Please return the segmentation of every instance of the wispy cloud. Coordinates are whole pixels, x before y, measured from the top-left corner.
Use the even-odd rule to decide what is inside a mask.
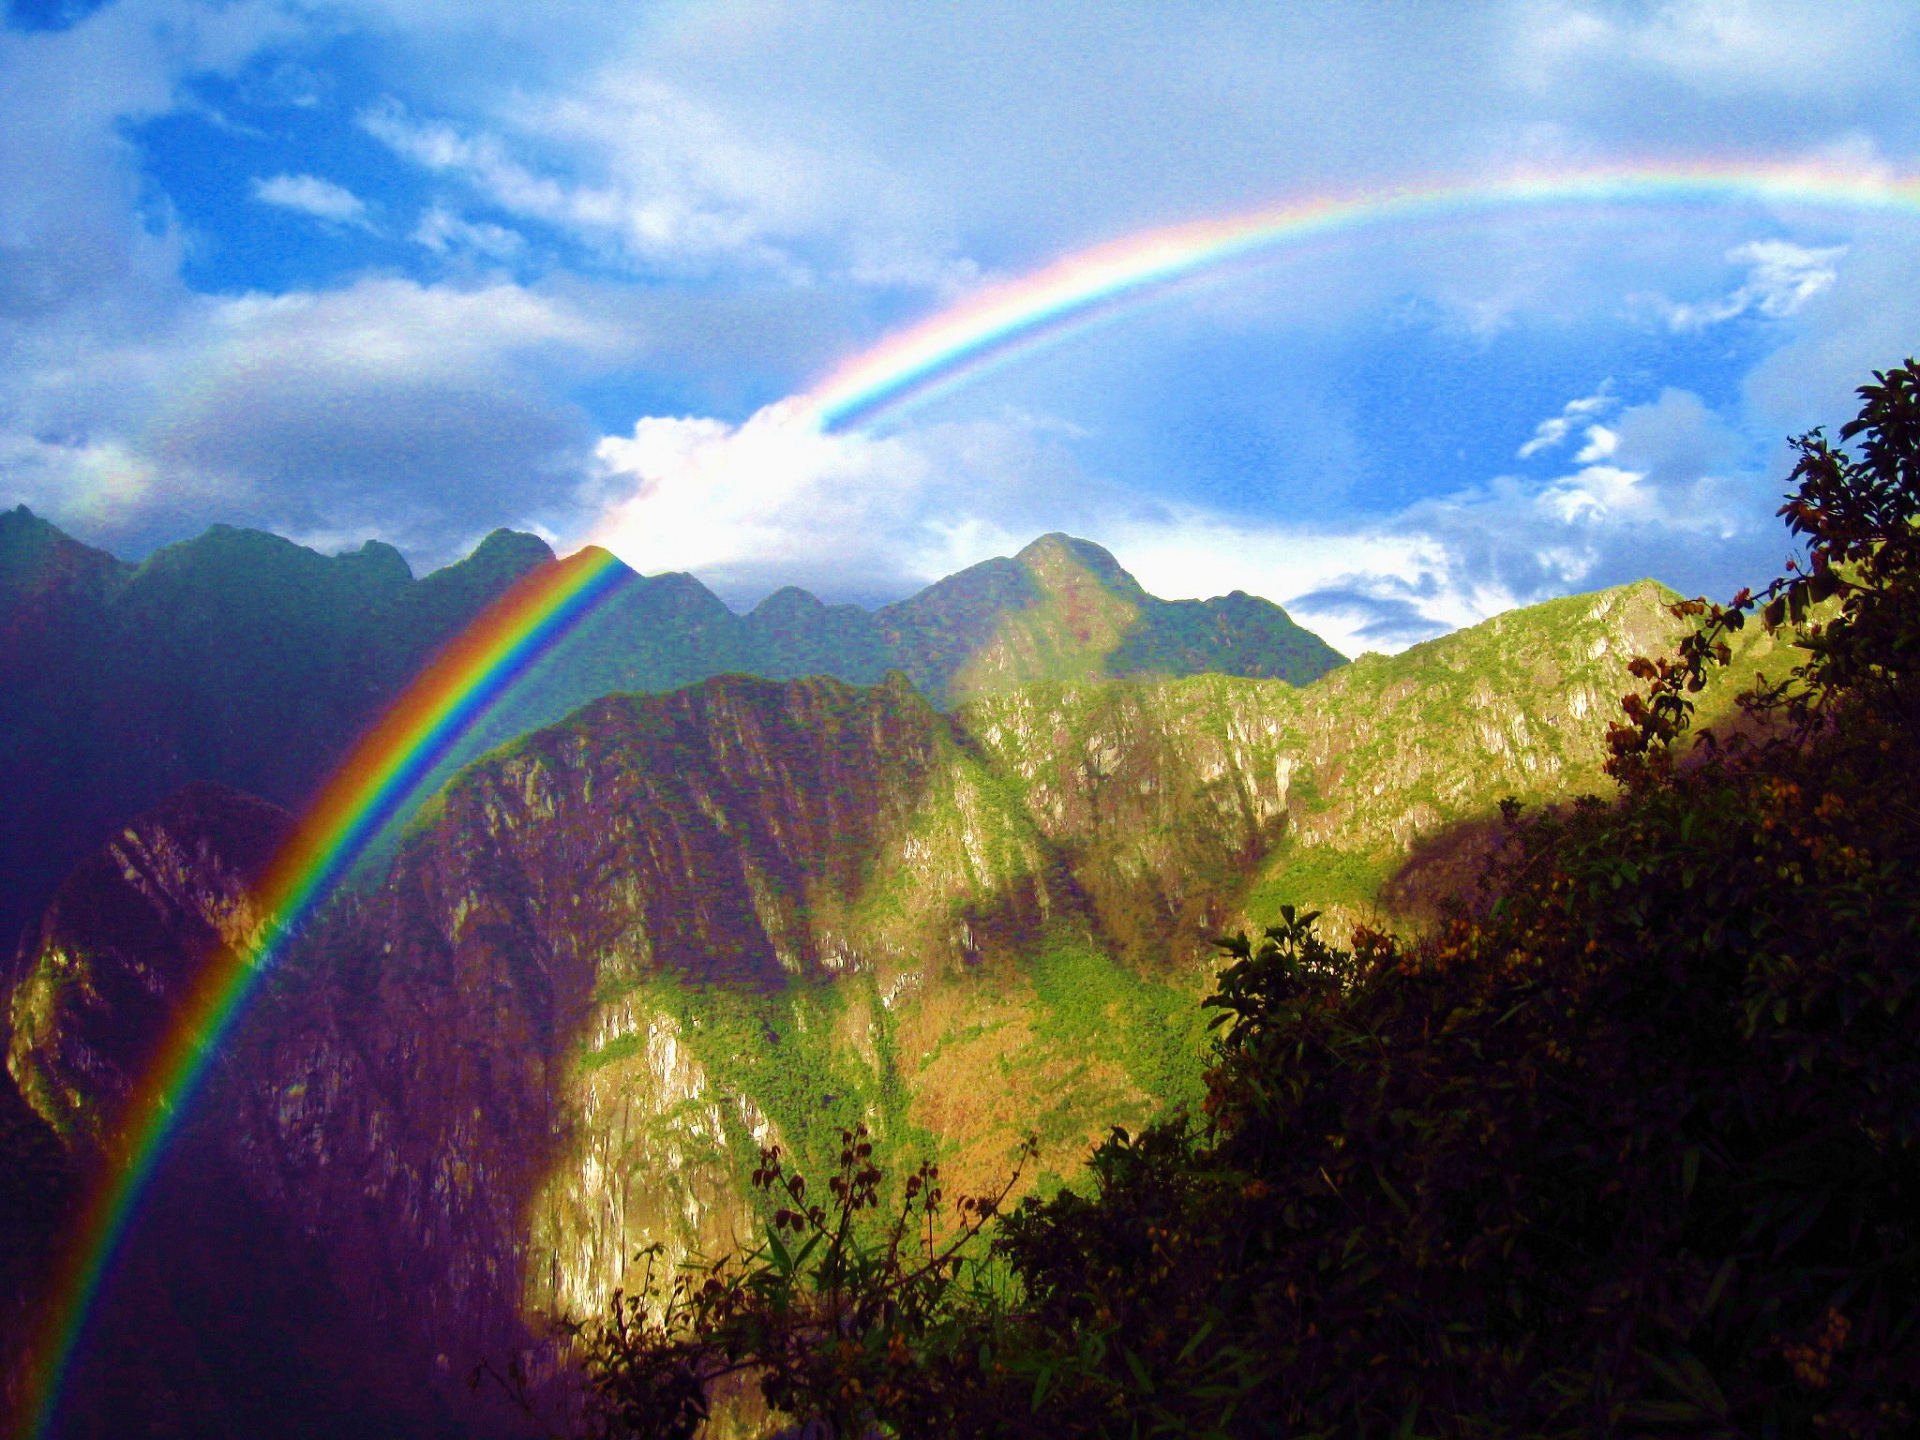
[[[254,198],[267,204],[300,212],[324,221],[366,229],[373,229],[366,202],[347,188],[329,180],[308,174],[283,174],[265,178],[256,178],[251,185]]]
[[[1575,427],[1605,413],[1618,403],[1611,391],[1611,381],[1606,381],[1594,394],[1569,401],[1559,414],[1539,423],[1532,438],[1519,448],[1516,458],[1526,459],[1561,444]]]
[[[527,247],[526,238],[516,231],[492,223],[471,221],[442,206],[434,206],[423,214],[410,237],[418,244],[440,255],[470,253],[498,261],[512,260],[524,253]]]
[[[721,258],[798,274],[800,265],[780,242],[811,174],[821,168],[806,157],[746,142],[713,116],[663,85],[638,85],[629,93],[529,104],[513,117],[519,146],[498,132],[416,117],[393,101],[367,108],[359,117],[363,129],[415,164],[465,185],[495,208],[556,228],[573,241],[612,258],[649,266],[697,267]]]
[[[1732,291],[1715,299],[1694,303],[1656,302],[1672,329],[1679,332],[1696,331],[1754,312],[1775,319],[1791,315],[1833,285],[1837,277],[1837,261],[1846,253],[1848,246],[1808,248],[1778,238],[1748,243],[1726,252],[1727,261],[1748,266],[1747,282]]]

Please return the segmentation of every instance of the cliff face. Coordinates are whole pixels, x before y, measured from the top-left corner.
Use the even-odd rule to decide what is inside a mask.
[[[249,943],[260,920],[250,890],[292,824],[287,811],[222,787],[197,783],[131,824],[67,878],[21,952],[19,981],[11,994],[7,1069],[25,1099],[77,1153],[95,1154],[115,1130],[125,1101],[168,1032],[179,1004],[204,966],[218,955]]]
[[[497,530],[462,562],[416,580],[397,550],[376,542],[330,557],[265,533],[219,526],[131,565],[79,544],[22,508],[0,514],[0,771],[8,780],[0,812],[0,953],[6,953],[67,870],[134,816],[191,781],[216,781],[295,809],[440,645],[521,577],[555,560],[540,538]],[[1341,659],[1269,602],[1250,598],[1171,604],[1148,597],[1105,551],[1084,541],[1048,535],[1010,559],[992,560],[875,613],[786,589],[739,616],[690,575],[628,576],[615,595],[540,662],[442,765],[436,784],[485,751],[555,721],[605,693],[667,691],[727,672],[788,679],[821,673],[867,685],[900,668],[937,704],[1043,677],[1215,671],[1307,681]]]
[[[420,1392],[426,1354],[380,1332],[373,1315],[333,1287],[323,1244],[259,1198],[228,1108],[245,1085],[224,1062],[170,1144],[89,1316],[88,1338],[70,1378],[60,1434],[223,1436],[342,1433],[371,1420],[426,1437],[442,1424],[437,1400]],[[19,957],[24,974],[11,999],[7,1073],[0,1076],[0,1271],[9,1283],[0,1305],[0,1397],[16,1406],[66,1233],[99,1175],[101,1146],[202,969],[253,938],[258,922],[250,889],[291,826],[286,811],[223,787],[199,783],[138,818],[67,878]]]
[[[1371,657],[1308,686],[1214,676],[1173,681],[1049,680],[981,696],[943,715],[899,678],[874,688],[725,677],[661,697],[611,696],[477,761],[417,820],[384,880],[329,912],[273,977],[231,1053],[199,1134],[262,1213],[308,1248],[329,1292],[450,1398],[475,1360],[530,1354],[537,1374],[563,1359],[544,1340],[547,1317],[598,1312],[647,1242],[680,1259],[752,1231],[744,1178],[759,1145],[776,1141],[816,1164],[838,1126],[863,1120],[895,1159],[933,1152],[963,1190],[998,1176],[1018,1135],[1038,1132],[1041,1185],[1059,1183],[1110,1124],[1132,1124],[1197,1095],[1209,937],[1294,903],[1332,909],[1334,924],[1392,919],[1389,880],[1409,855],[1489,813],[1504,794],[1539,800],[1598,785],[1604,726],[1631,654],[1660,649],[1673,633],[1657,587],[1644,585],[1524,611],[1390,659]],[[88,1125],[79,1080],[42,1100],[72,1135]],[[461,1424],[487,1425],[505,1412],[461,1410]],[[44,947],[34,974],[58,968]]]

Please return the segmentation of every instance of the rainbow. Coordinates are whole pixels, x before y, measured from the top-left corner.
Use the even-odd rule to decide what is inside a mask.
[[[1071,255],[1021,279],[990,287],[847,361],[802,397],[801,411],[826,431],[856,425],[942,390],[1031,347],[1076,331],[1119,308],[1149,299],[1186,280],[1238,262],[1256,262],[1307,240],[1392,224],[1416,223],[1499,209],[1700,204],[1891,212],[1920,217],[1920,181],[1810,166],[1701,165],[1643,166],[1427,186],[1342,198],[1313,198],[1230,218],[1205,220],[1142,232]]]
[[[129,1106],[115,1152],[70,1248],[26,1400],[23,1436],[45,1435],[92,1304],[167,1139],[254,986],[461,735],[533,664],[633,573],[605,550],[589,548],[522,581],[447,645],[332,777],[271,865],[259,891],[260,930],[254,944],[209,966]],[[1312,238],[1499,209],[1694,204],[1797,207],[1920,216],[1920,181],[1805,166],[1716,165],[1648,166],[1399,189],[1385,194],[1309,199],[1246,215],[1151,230],[1069,256],[1025,278],[990,287],[847,361],[790,406],[797,416],[826,431],[856,425],[977,374],[985,367],[1224,266],[1267,258]]]
[[[165,1145],[255,986],[348,873],[369,842],[408,802],[447,751],[506,690],[583,619],[636,576],[610,552],[591,547],[526,575],[445,645],[383,717],[365,734],[298,821],[255,889],[259,923],[253,942],[211,960],[182,1003],[176,1021],[127,1106],[117,1140],[86,1213],[76,1227],[29,1382],[21,1434],[42,1436],[53,1421],[64,1379],[100,1287]]]

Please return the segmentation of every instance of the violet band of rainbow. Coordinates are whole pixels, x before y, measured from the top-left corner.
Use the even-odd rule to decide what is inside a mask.
[[[849,360],[810,391],[803,402],[823,431],[859,424],[1012,354],[1091,323],[1113,308],[1139,302],[1182,281],[1317,237],[1496,210],[1677,204],[1794,207],[1920,215],[1920,181],[1820,166],[1704,162],[1690,165],[1648,165],[1400,189],[1384,194],[1309,199],[1248,214],[1145,231],[1071,255],[1021,279],[990,287]]]
[[[1385,194],[1310,199],[1250,214],[1151,230],[1071,255],[1023,279],[991,287],[855,356],[800,398],[799,407],[823,430],[853,425],[1181,282],[1318,236],[1504,209],[1660,205],[1776,206],[1920,216],[1920,181],[1828,167],[1710,161],[1683,165],[1644,165],[1399,189]],[[51,1327],[28,1392],[23,1435],[42,1436],[54,1417],[61,1384],[108,1266],[177,1116],[253,985],[447,748],[628,572],[607,552],[588,549],[517,586],[448,646],[358,747],[305,815],[262,888],[263,936],[196,989],[129,1107],[119,1159],[88,1210],[55,1303]]]
[[[634,574],[608,551],[591,547],[536,571],[514,585],[445,646],[355,747],[300,818],[255,890],[261,930],[253,943],[215,957],[186,996],[122,1118],[119,1140],[69,1245],[23,1406],[21,1435],[44,1436],[55,1421],[64,1381],[107,1273],[170,1135],[251,993],[304,923],[326,902],[370,841],[406,802],[448,749],[542,656]]]

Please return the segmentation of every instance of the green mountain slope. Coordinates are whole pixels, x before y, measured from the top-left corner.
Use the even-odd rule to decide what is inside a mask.
[[[1198,1098],[1211,937],[1293,903],[1332,909],[1334,926],[1417,919],[1407,865],[1484,821],[1504,796],[1544,800],[1599,786],[1603,731],[1633,654],[1662,650],[1676,632],[1660,587],[1645,583],[1515,613],[1394,657],[1368,657],[1309,684],[1213,675],[1171,680],[1054,677],[984,692],[943,713],[898,674],[879,686],[719,677],[666,695],[604,697],[471,763],[418,819],[383,881],[348,898],[310,931],[253,1012],[218,1080],[216,1141],[279,1226],[321,1238],[347,1302],[392,1321],[396,1354],[541,1354],[549,1317],[598,1311],[651,1241],[679,1260],[725,1244],[758,1224],[744,1181],[760,1145],[777,1142],[816,1168],[842,1124],[867,1123],[893,1159],[936,1153],[961,1190],[996,1178],[1020,1134],[1038,1132],[1040,1186],[1067,1182],[1098,1137]],[[81,1134],[95,1042],[62,1045],[60,1015],[87,1016],[91,970],[120,962],[73,943],[27,956],[37,1023],[29,1093],[63,1095],[62,1133]],[[991,635],[1032,638],[1112,595],[1106,589],[1003,612]],[[1053,659],[1037,640],[1004,649],[1021,664]],[[1740,663],[1780,665],[1761,636]],[[111,890],[121,869],[99,865],[95,883]]]
[[[376,542],[330,557],[262,532],[219,526],[131,565],[79,544],[22,507],[0,515],[0,943],[2,955],[73,864],[127,821],[190,781],[221,783],[296,809],[435,650],[520,577],[555,560],[538,537],[497,530],[462,562],[416,580],[398,551]],[[991,561],[880,612],[822,604],[800,590],[782,590],[742,617],[689,575],[636,576],[545,657],[443,762],[434,785],[486,750],[558,719],[604,693],[668,691],[721,673],[785,678],[824,673],[865,685],[901,668],[937,703],[1042,676],[1214,671],[1310,678],[1341,659],[1265,600],[1164,603],[1148,597],[1103,549],[1050,535],[1008,560]]]

